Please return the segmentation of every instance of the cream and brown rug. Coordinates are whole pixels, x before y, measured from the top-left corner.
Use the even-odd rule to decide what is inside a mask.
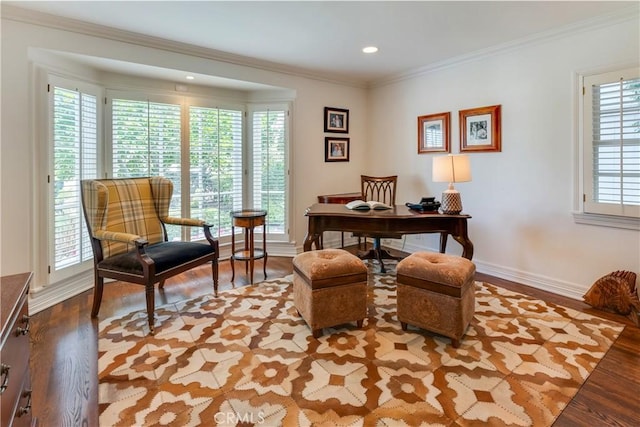
[[[381,426],[484,425],[549,426],[568,403],[623,329],[623,325],[512,292],[487,283],[476,282],[476,315],[459,349],[451,348],[450,340],[415,328],[403,333],[395,314],[395,274],[370,275],[368,318],[361,330],[350,324],[327,330],[316,340],[293,306],[291,277],[279,279],[161,307],[156,309],[156,336],[147,336],[145,311],[102,321],[99,327],[99,409],[101,426],[215,426]]]

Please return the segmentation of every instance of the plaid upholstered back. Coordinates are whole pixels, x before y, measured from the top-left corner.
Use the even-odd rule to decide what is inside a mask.
[[[160,177],[144,178],[82,180],[83,204],[92,235],[127,237],[125,235],[136,235],[147,239],[150,245],[164,241],[164,230],[160,219],[167,216],[173,189],[171,181]],[[134,246],[125,243],[101,240],[104,258],[131,250]]]

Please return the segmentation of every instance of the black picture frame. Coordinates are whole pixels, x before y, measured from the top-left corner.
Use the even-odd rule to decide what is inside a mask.
[[[325,162],[349,162],[349,152],[350,138],[325,137]]]
[[[349,110],[345,109],[330,107],[324,107],[324,131],[328,133],[349,133]]]

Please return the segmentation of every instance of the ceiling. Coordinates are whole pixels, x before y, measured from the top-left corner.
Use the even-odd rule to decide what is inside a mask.
[[[629,12],[637,14],[639,1],[587,1],[490,2],[480,1],[376,1],[372,2],[314,1],[125,1],[29,1],[25,2],[4,2],[18,7],[207,49],[215,53],[234,55],[234,59],[245,58],[248,63],[264,62],[265,68],[286,67],[306,73],[366,85],[482,52],[509,46],[593,23]],[[115,71],[135,72],[130,65],[94,58],[94,65]],[[373,44],[380,49],[376,54],[363,54],[361,48]],[[163,70],[146,70],[137,70],[162,74]]]

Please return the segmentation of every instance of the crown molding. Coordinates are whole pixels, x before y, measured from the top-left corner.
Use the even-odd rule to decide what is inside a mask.
[[[526,47],[551,41],[575,34],[633,20],[637,22],[640,17],[640,5],[637,3],[632,6],[608,14],[555,29],[497,45],[484,49],[431,64],[427,66],[415,68],[402,73],[396,74],[371,82],[370,88],[381,87],[426,75],[432,73],[489,57],[509,52]]]
[[[621,10],[577,23],[494,46],[425,66],[412,69],[369,82],[329,73],[320,73],[316,71],[253,58],[156,37],[149,36],[77,20],[24,9],[13,5],[0,4],[0,13],[2,18],[19,22],[121,42],[222,62],[234,65],[310,79],[328,83],[344,85],[363,89],[381,87],[418,77],[485,58],[509,52],[529,46],[551,41],[574,34],[632,20],[638,20],[640,16],[640,8],[637,2],[631,6]]]
[[[258,59],[193,45],[141,34],[77,20],[26,9],[11,5],[4,4],[0,5],[0,14],[3,19],[65,31],[90,36],[186,55],[264,71],[277,73],[359,88],[368,88],[366,82],[334,74],[322,73],[307,69]]]

